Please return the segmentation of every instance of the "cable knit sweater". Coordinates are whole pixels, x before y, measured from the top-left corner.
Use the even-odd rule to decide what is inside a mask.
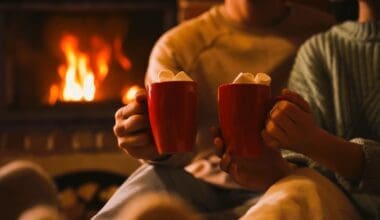
[[[363,149],[365,160],[363,174],[361,180],[357,182],[353,182],[327,170],[315,163],[309,161],[309,165],[321,169],[327,176],[345,189],[362,212],[365,218],[380,219],[380,22],[365,23],[347,22],[332,28],[327,32],[314,36],[301,47],[289,80],[289,88],[300,93],[309,103],[314,111],[317,122],[325,129],[331,133],[361,145]],[[299,160],[303,156],[290,156]]]

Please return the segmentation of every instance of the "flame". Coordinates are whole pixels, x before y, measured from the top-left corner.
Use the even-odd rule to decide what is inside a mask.
[[[64,55],[65,59],[65,63],[58,66],[57,71],[62,81],[60,85],[56,84],[51,85],[48,100],[49,105],[54,105],[58,100],[66,102],[80,102],[85,101],[87,102],[94,101],[96,96],[97,88],[109,74],[109,67],[112,51],[112,47],[100,37],[96,36],[91,37],[90,41],[91,51],[86,53],[86,52],[81,51],[78,38],[71,34],[66,34],[61,39],[60,44],[60,48]],[[129,70],[131,67],[131,63],[128,57],[124,56],[121,51],[121,41],[116,39],[115,55],[120,64],[125,70]]]
[[[136,85],[133,86],[129,88],[125,88],[122,96],[122,100],[123,104],[127,104],[135,99],[136,94],[140,89],[140,87]]]
[[[118,39],[115,39],[114,44],[115,56],[118,61],[123,69],[127,70],[131,68],[132,64],[130,60],[123,54],[122,49],[122,42],[120,38],[116,38]]]

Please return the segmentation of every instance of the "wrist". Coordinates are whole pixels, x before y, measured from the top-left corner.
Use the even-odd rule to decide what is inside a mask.
[[[299,149],[303,149],[299,152],[305,155],[310,157],[315,154],[318,150],[321,140],[323,140],[325,139],[327,134],[323,129],[319,127],[315,127],[310,133],[311,134],[307,142]]]

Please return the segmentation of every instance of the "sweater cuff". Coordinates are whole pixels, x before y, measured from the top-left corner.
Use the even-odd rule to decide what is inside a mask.
[[[356,138],[349,141],[361,145],[363,150],[364,157],[364,161],[362,175],[359,181],[355,181],[351,180],[340,175],[335,173],[337,180],[346,190],[354,192],[367,193],[372,193],[379,194],[380,192],[379,183],[380,185],[380,159],[379,161],[380,155],[380,143],[371,140],[360,138]]]

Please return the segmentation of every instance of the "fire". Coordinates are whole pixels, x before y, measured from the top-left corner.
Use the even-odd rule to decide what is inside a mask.
[[[133,86],[129,88],[124,89],[124,91],[122,97],[122,101],[124,104],[128,104],[130,102],[135,99],[136,92],[137,93],[140,89],[140,87],[136,85]]]
[[[60,65],[59,66],[57,71],[61,79],[61,83],[51,85],[48,101],[49,105],[54,105],[57,101],[70,102],[90,102],[95,100],[97,88],[108,75],[112,51],[112,47],[100,37],[94,36],[89,40],[91,48],[91,52],[85,52],[81,50],[78,38],[71,34],[66,34],[61,39],[60,44],[60,48],[64,55],[65,59],[65,63]],[[131,63],[127,57],[123,55],[120,48],[121,43],[120,39],[116,39],[114,44],[115,55],[116,59],[122,61],[121,65],[125,71],[131,68]]]

